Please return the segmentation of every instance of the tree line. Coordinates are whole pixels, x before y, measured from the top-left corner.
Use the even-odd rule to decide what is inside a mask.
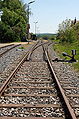
[[[21,41],[21,40],[25,35],[26,37],[27,28],[26,30],[27,26],[27,22],[28,20],[27,16],[27,12],[26,8],[27,9],[25,4],[22,4],[24,3],[20,0],[0,0],[0,12],[2,12],[0,23],[0,42],[8,42]]]
[[[64,42],[69,43],[73,43],[75,41],[79,40],[79,21],[76,20],[76,17],[74,20],[68,19],[64,20],[60,25],[59,23],[59,27],[57,35],[57,39],[59,39],[62,44]]]

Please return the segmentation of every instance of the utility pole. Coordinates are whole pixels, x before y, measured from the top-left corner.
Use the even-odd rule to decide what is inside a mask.
[[[39,22],[34,22],[35,24],[35,36],[36,34],[36,24]]]
[[[27,38],[29,43],[29,31],[30,27],[29,20],[29,11],[30,13],[29,9],[29,5],[33,3],[34,2],[36,1],[32,1],[28,3],[27,15],[28,19],[27,26]]]

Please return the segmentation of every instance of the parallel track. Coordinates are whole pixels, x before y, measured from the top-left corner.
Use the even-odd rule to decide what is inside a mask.
[[[9,44],[11,45],[7,45],[0,47],[0,49],[5,48],[9,46],[15,45],[13,44]]]
[[[11,45],[7,45],[7,46],[0,47],[0,50],[6,48],[8,49],[4,50],[1,54],[0,52],[0,57],[1,57],[6,53],[16,47],[20,46],[21,44],[16,45],[12,44]],[[12,46],[9,48],[7,47]]]

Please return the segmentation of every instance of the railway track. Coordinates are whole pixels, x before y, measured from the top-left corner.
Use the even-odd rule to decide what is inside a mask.
[[[38,43],[38,47],[36,46],[37,44],[29,51],[18,65],[16,68],[8,78],[2,85],[0,89],[0,119],[42,119],[77,119],[77,118],[66,96],[65,95],[63,90],[56,76],[52,67],[51,62],[47,49],[48,49],[47,46],[48,45],[44,46],[44,43],[40,43],[40,46]]]
[[[16,47],[20,46],[21,44],[16,45],[12,44],[11,45],[7,45],[7,46],[0,47],[0,57],[1,57],[6,53]]]
[[[79,118],[79,77],[77,80],[77,76],[76,78],[75,73],[74,75],[72,71],[71,74],[70,71],[68,71],[70,74],[69,74],[65,71],[63,71],[63,73],[59,71],[59,76],[61,73],[61,78],[58,79],[64,91],[64,92],[68,99],[70,104],[72,107],[75,113],[77,118]],[[60,67],[63,68],[63,67],[64,66]],[[64,70],[66,70],[65,67]]]
[[[15,44],[11,44],[9,45],[1,46],[0,49],[5,48],[9,46],[11,46]]]

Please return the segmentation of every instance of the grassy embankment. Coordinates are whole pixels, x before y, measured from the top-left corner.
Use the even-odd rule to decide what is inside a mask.
[[[72,67],[73,66],[75,70],[79,71],[79,41],[74,41],[76,42],[69,44],[70,43],[65,43],[61,44],[63,43],[58,43],[54,45],[54,49],[57,53],[59,57],[60,55],[60,58],[64,59],[64,56],[62,56],[62,52],[66,52],[67,54],[71,55],[71,50],[74,49],[76,50],[76,54],[75,59],[78,61],[76,63],[72,63]],[[71,59],[67,57],[66,57],[67,60]]]

